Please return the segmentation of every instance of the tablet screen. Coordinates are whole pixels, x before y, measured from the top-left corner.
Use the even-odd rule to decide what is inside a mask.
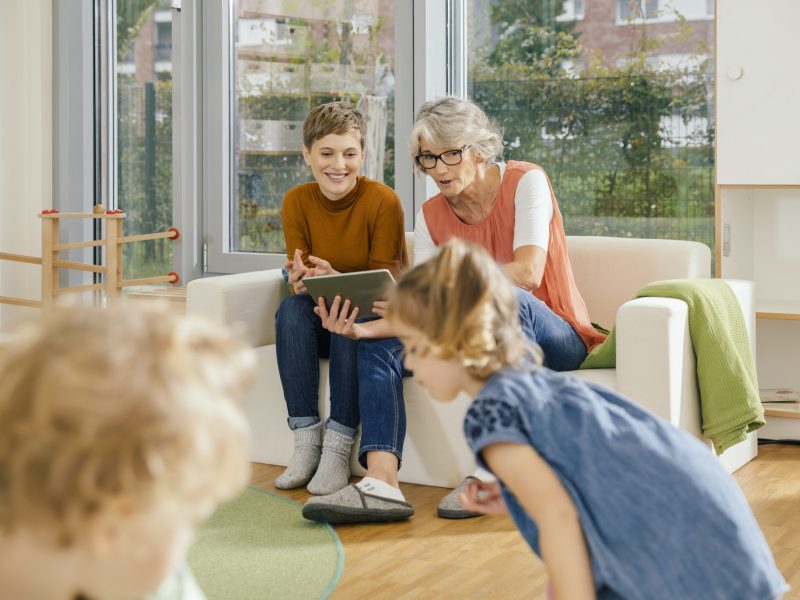
[[[341,295],[343,301],[350,298],[352,308],[359,306],[359,318],[374,316],[372,312],[372,305],[375,300],[386,298],[387,287],[395,281],[389,270],[385,269],[372,270],[304,278],[303,281],[309,293],[315,300],[320,297],[324,298],[328,309],[336,295]]]

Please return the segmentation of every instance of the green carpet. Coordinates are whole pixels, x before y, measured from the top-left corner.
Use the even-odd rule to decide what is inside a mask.
[[[301,505],[289,499],[255,488],[248,488],[241,496],[219,507],[212,517],[198,530],[196,539],[190,551],[188,560],[194,574],[209,600],[316,599],[327,598],[338,582],[344,564],[344,551],[337,535],[330,526],[313,523],[301,517]]]

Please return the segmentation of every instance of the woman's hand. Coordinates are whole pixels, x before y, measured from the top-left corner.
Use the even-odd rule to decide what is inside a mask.
[[[328,311],[325,301],[322,297],[318,298],[318,305],[314,308],[314,312],[321,318],[322,326],[332,333],[355,340],[362,339],[363,335],[363,326],[355,322],[359,311],[358,306],[350,313],[350,300],[346,299],[342,304],[341,296],[336,295]]]
[[[302,294],[307,293],[305,286],[302,282],[302,279],[309,274],[310,269],[306,267],[302,260],[302,252],[298,249],[296,249],[292,260],[287,261],[284,266],[286,267],[289,273],[288,282],[289,285],[293,290],[295,294]]]
[[[463,493],[460,495],[459,500],[462,505],[469,510],[475,512],[480,512],[486,514],[502,514],[507,512],[507,507],[503,498],[499,482],[495,481],[487,483],[476,479],[471,479],[465,484]]]
[[[338,271],[332,268],[329,262],[323,259],[310,255],[307,259],[314,264],[313,268],[309,270],[308,277],[315,276],[338,274]]]
[[[376,315],[381,316],[379,317],[384,317],[388,303],[386,300],[374,300],[372,307],[372,312]]]

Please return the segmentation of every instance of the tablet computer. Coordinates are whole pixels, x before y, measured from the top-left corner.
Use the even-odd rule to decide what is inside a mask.
[[[328,309],[338,293],[342,298],[342,304],[346,298],[351,301],[351,310],[358,305],[359,309],[358,318],[373,316],[372,305],[375,300],[384,299],[389,285],[395,282],[389,270],[385,269],[362,271],[304,278],[303,282],[308,292],[315,300],[320,297],[324,298]]]

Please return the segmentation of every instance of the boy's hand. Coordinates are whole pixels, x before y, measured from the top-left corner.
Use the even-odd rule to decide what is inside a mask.
[[[350,300],[346,299],[342,304],[341,296],[337,295],[334,299],[329,311],[323,297],[318,298],[318,305],[314,308],[314,312],[320,316],[323,327],[332,333],[352,339],[357,340],[362,338],[362,326],[356,323],[356,319],[359,311],[358,307],[348,314],[350,307]]]
[[[486,514],[502,514],[507,512],[507,507],[502,496],[499,482],[495,481],[488,483],[475,479],[471,479],[465,484],[463,493],[459,496],[459,502],[467,509],[474,512],[480,512]]]

